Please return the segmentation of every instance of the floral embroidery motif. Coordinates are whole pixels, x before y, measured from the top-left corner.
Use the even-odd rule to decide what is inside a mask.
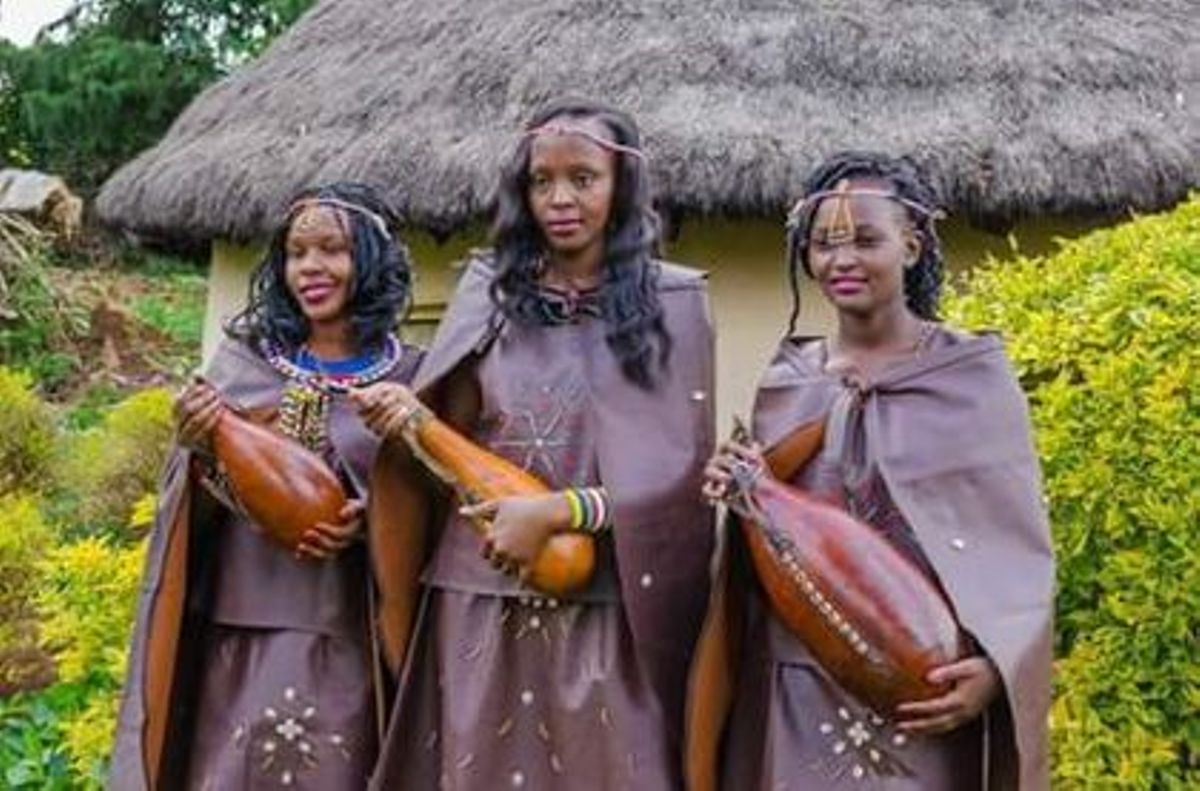
[[[886,721],[872,711],[854,712],[846,706],[837,708],[837,720],[821,722],[817,731],[825,737],[834,762],[833,774],[838,778],[848,777],[859,781],[869,775],[880,776],[912,776],[911,770],[895,755],[895,751],[903,749],[908,742],[907,736],[899,732],[893,732]]]
[[[568,769],[567,762],[558,748],[559,737],[551,726],[552,718],[548,716],[555,706],[556,696],[532,685],[522,685],[511,690],[509,701],[494,731],[496,740],[526,739],[534,734],[544,749],[545,765],[553,775],[564,775]],[[565,637],[580,607],[564,603],[556,599],[532,594],[524,596],[505,598],[500,616],[506,639],[542,641],[548,648],[556,636]],[[515,789],[533,784],[538,775],[530,765],[515,762],[508,768],[507,785]],[[611,714],[602,703],[598,710],[600,720],[607,729],[612,729]],[[462,658],[472,660],[478,655],[472,648]],[[535,761],[532,755],[522,754],[518,761]],[[455,768],[460,772],[465,769],[461,764]]]
[[[558,387],[540,387],[535,397],[519,399],[524,407],[513,412],[502,412],[496,432],[488,443],[491,448],[512,459],[524,469],[556,483],[561,479],[555,457],[571,446],[571,436],[577,432],[574,424],[582,414],[578,404],[585,393],[577,381]]]
[[[250,757],[265,775],[273,775],[280,786],[288,787],[294,784],[300,775],[319,766],[323,756],[339,756],[348,762],[350,755],[345,737],[337,732],[321,733],[317,706],[301,698],[293,686],[284,689],[280,703],[263,707],[258,719],[251,723],[242,722],[235,730],[232,738],[237,746],[248,751]]]

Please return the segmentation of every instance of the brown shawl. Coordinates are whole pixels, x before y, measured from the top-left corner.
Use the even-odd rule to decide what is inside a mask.
[[[150,537],[109,778],[109,787],[129,791],[164,787],[163,770],[180,746],[169,744],[174,695],[189,683],[189,667],[196,661],[201,647],[195,643],[197,610],[190,600],[197,580],[203,578],[212,532],[204,530],[220,513],[211,497],[191,481],[192,452],[177,446],[171,450],[160,485],[158,509]],[[228,402],[253,414],[274,410],[278,406],[285,381],[266,361],[242,344],[227,340],[221,344],[205,372],[206,377]],[[347,473],[371,469],[371,458],[352,458],[338,447],[338,438],[350,431],[364,433],[356,414],[339,400],[332,409],[330,437]],[[409,382],[422,358],[419,349],[405,346],[404,355],[391,377],[396,381]],[[362,480],[353,481],[362,492],[367,490]]]
[[[1000,671],[1006,692],[989,713],[988,757],[991,787],[1032,791],[1049,787],[1046,735],[1050,693],[1054,567],[1051,543],[1025,401],[997,336],[951,336],[947,344],[886,371],[863,386],[865,436],[894,501],[909,522],[946,591],[964,628],[973,635]],[[720,736],[735,687],[731,666],[736,660],[738,617],[738,578],[725,567],[713,599],[692,676],[694,705],[689,712],[689,777],[692,789],[715,789]],[[769,451],[803,427],[824,420],[844,384],[824,372],[819,354],[799,339],[784,341],[760,383],[754,411],[754,433]]]
[[[624,608],[643,667],[678,738],[680,732],[688,662],[700,628],[709,589],[709,570],[714,531],[711,511],[699,495],[703,467],[713,448],[713,335],[709,319],[704,275],[690,269],[659,263],[657,284],[667,330],[674,341],[668,372],[653,391],[644,391],[627,380],[607,347],[598,348],[588,361],[591,419],[595,421],[600,476],[614,503],[614,534]],[[468,266],[415,382],[423,397],[469,356],[481,354],[507,325],[487,293],[495,272],[484,259],[476,259]],[[417,617],[421,562],[431,547],[429,518],[423,523],[407,519],[402,534],[372,535],[377,560],[403,575],[379,573],[384,601],[394,602],[397,621],[384,629],[389,638],[387,652],[396,670],[407,653],[410,632]],[[375,470],[391,482],[378,481],[373,489],[382,498],[387,491],[413,491],[413,485],[400,480],[409,464],[403,450],[389,446]]]

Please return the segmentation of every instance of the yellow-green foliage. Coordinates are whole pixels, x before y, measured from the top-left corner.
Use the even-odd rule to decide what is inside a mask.
[[[77,789],[102,789],[109,758],[112,751],[114,735],[121,697],[116,689],[106,694],[96,694],[92,696],[82,711],[66,719],[62,724],[62,730],[73,776],[73,787]]]
[[[0,685],[18,684],[23,673],[22,653],[34,647],[35,640],[33,614],[31,607],[32,595],[37,586],[37,562],[50,543],[51,534],[38,509],[37,502],[32,496],[14,495],[0,495]]]
[[[126,671],[128,647],[132,629],[146,545],[145,540],[127,548],[94,537],[86,539],[51,549],[41,565],[42,587],[38,597],[43,642],[54,652],[62,683],[86,685],[91,692],[83,709],[65,718],[61,726],[77,787],[100,787],[115,729],[121,687]]]
[[[152,525],[155,518],[158,506],[158,492],[151,492],[146,494],[137,501],[132,508],[128,523],[130,528],[137,534],[145,533]]]
[[[55,652],[61,681],[69,683],[83,681],[97,673],[118,681],[124,678],[126,657],[144,556],[145,541],[123,548],[101,538],[86,538],[77,542],[52,548],[41,565],[42,581],[37,601],[42,618],[41,627],[42,640]]]
[[[0,367],[0,492],[9,492],[21,488],[41,488],[46,482],[55,442],[55,430],[51,412],[33,392],[31,378],[26,374]]]
[[[64,475],[64,487],[79,498],[78,519],[97,528],[124,525],[132,507],[148,492],[155,490],[172,434],[172,398],[167,390],[159,388],[138,393],[114,407],[101,424],[77,437],[71,445]]]
[[[948,318],[962,325],[1001,330],[1030,399],[1051,509],[1059,569],[1056,701],[1051,718],[1056,789],[1179,789],[1200,787],[1200,376],[1200,196],[1165,214],[1147,217],[1067,243],[1056,255],[993,264],[971,275],[964,294],[949,301]]]

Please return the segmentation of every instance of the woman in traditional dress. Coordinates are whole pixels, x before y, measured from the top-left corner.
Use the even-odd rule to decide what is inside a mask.
[[[424,603],[411,637],[397,705],[372,787],[384,789],[671,789],[680,786],[680,741],[686,669],[706,604],[713,526],[699,493],[703,468],[712,447],[712,337],[703,274],[655,259],[659,230],[638,129],[626,114],[589,102],[562,102],[543,109],[530,120],[502,177],[492,253],[475,258],[466,269],[414,387],[426,405],[474,442],[537,476],[554,491],[543,496],[506,498],[451,511],[426,538],[425,525],[414,525],[397,557],[430,556],[423,569]],[[551,535],[586,530],[594,537],[598,556],[591,583],[574,595],[553,599],[523,584],[519,576]],[[423,406],[400,387],[363,409],[367,423],[391,437]],[[385,596],[414,597],[416,577],[381,579]],[[484,517],[492,525],[482,545],[467,518]]]
[[[932,670],[927,680],[949,689],[933,699],[903,703],[888,718],[870,710],[843,689],[771,611],[734,533],[731,565],[713,600],[694,678],[707,680],[693,694],[704,701],[733,698],[724,730],[725,707],[714,705],[690,723],[693,744],[711,747],[724,738],[719,762],[701,749],[688,755],[695,788],[791,790],[854,788],[925,791],[997,788],[1043,789],[1048,783],[1044,739],[1049,700],[1053,560],[1025,402],[997,337],[962,333],[937,322],[943,260],[933,222],[938,214],[935,194],[910,161],[865,153],[845,153],[817,167],[789,219],[789,266],[797,313],[799,272],[811,277],[836,311],[837,327],[827,338],[785,338],[760,384],[753,417],[754,445],[726,443],[707,468],[706,494],[721,498],[739,461],[765,468],[773,450],[816,421],[824,422],[824,447],[800,470],[783,474],[789,483],[834,501],[878,531],[946,595],[966,635],[967,656]],[[736,673],[713,671],[732,654]]]
[[[393,334],[410,300],[410,265],[406,248],[396,236],[396,217],[371,188],[342,182],[298,194],[252,279],[248,306],[230,325],[203,378],[185,389],[176,403],[178,445],[170,455],[152,536],[112,768],[113,789],[362,789],[375,760],[384,711],[374,676],[369,573],[361,523],[369,473],[379,443],[342,394],[348,389],[382,381],[409,382],[421,356]],[[338,524],[319,524],[306,533],[294,552],[275,542],[248,516],[212,453],[212,434],[224,411],[232,409],[275,427],[322,456],[340,480],[349,499]]]

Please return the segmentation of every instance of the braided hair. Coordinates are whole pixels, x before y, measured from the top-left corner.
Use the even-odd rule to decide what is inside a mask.
[[[929,212],[920,212],[898,201],[896,205],[904,210],[919,236],[921,248],[917,262],[904,271],[903,288],[907,307],[921,319],[936,321],[944,277],[943,255],[934,224],[939,204],[937,193],[912,160],[906,157],[897,158],[874,152],[846,151],[832,155],[811,172],[804,185],[802,198],[833,189],[844,180],[873,179],[888,183],[898,198],[929,208]],[[820,201],[815,201],[790,218],[787,236],[787,257],[789,280],[793,302],[788,328],[789,335],[793,333],[800,310],[800,271],[812,276],[808,262],[808,250],[812,226]]]
[[[302,202],[328,200],[334,208],[341,202],[360,207],[381,220],[386,229],[364,212],[348,210],[336,212],[350,243],[352,272],[346,308],[355,347],[360,353],[381,346],[389,333],[394,332],[407,313],[412,300],[412,276],[409,252],[397,235],[398,217],[377,191],[368,185],[355,182],[337,182],[303,190],[293,196],[288,206],[293,207]],[[246,307],[225,325],[225,334],[255,346],[265,342],[293,350],[304,344],[310,333],[309,323],[288,287],[286,279],[287,238],[295,213],[288,215],[273,232],[265,256],[252,274]]]
[[[643,157],[617,152],[615,156],[616,183],[605,234],[603,279],[599,295],[606,328],[606,343],[619,362],[623,375],[640,388],[653,389],[657,375],[668,366],[671,344],[657,290],[660,221],[652,205],[650,175]],[[540,303],[544,299],[539,286],[545,241],[528,203],[532,138],[525,135],[502,171],[492,232],[497,274],[490,288],[491,299],[508,319],[525,324],[536,324],[544,313]],[[635,122],[628,114],[596,102],[581,100],[564,100],[548,104],[533,114],[525,129],[534,130],[556,119],[574,120],[595,119],[605,127],[617,145],[641,149],[641,135]]]

